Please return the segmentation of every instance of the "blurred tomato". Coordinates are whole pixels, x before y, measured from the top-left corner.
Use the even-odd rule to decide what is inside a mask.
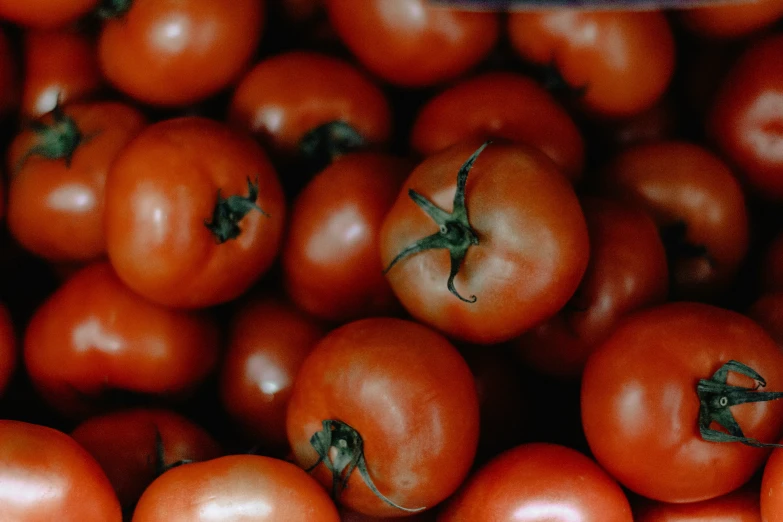
[[[770,26],[783,17],[783,0],[745,0],[734,4],[729,4],[703,7],[680,11],[679,16],[686,28],[703,37],[713,39],[734,38],[743,37]]]

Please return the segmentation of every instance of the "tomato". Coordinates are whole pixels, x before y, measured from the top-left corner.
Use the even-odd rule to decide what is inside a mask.
[[[641,112],[655,104],[668,87],[674,71],[675,51],[673,35],[664,14],[657,11],[594,11],[570,9],[560,9],[551,11],[519,12],[509,14],[508,28],[511,45],[523,59],[537,65],[554,67],[566,85],[580,93],[579,100],[582,107],[590,113],[606,117],[626,116]]]
[[[426,0],[324,0],[329,18],[339,37],[348,48],[367,69],[390,83],[408,87],[420,87],[442,83],[455,78],[464,73],[484,59],[494,47],[499,35],[498,15],[490,12],[474,12],[446,9],[429,4]]]
[[[760,502],[761,519],[764,522],[780,522],[783,518],[783,455],[779,447],[771,455],[764,468],[761,487]]]
[[[70,435],[94,457],[107,475],[125,510],[131,510],[147,486],[169,467],[184,462],[209,460],[220,456],[222,451],[217,442],[200,427],[180,415],[168,410],[134,409],[116,412],[90,418],[76,427]]]
[[[146,123],[140,112],[130,106],[115,102],[92,102],[59,108],[39,121],[30,129],[22,131],[13,141],[8,152],[10,179],[7,214],[8,226],[12,234],[25,248],[39,256],[52,260],[87,260],[97,258],[105,253],[106,243],[104,232],[104,191],[110,165],[123,147],[145,127]]]
[[[22,2],[18,0],[0,0],[0,19],[5,19],[13,23],[25,26],[41,28],[53,28],[65,26],[75,21],[97,7],[99,0],[26,0]]]
[[[107,263],[98,263],[89,266],[70,278],[38,308],[27,326],[24,342],[24,360],[28,374],[42,396],[60,412],[72,417],[82,417],[101,409],[112,391],[175,398],[184,397],[214,369],[218,354],[218,332],[213,317],[204,313],[172,310],[147,301],[124,286]]]
[[[669,504],[657,502],[649,502],[635,512],[635,522],[762,522],[760,511],[759,492],[755,490],[749,490],[743,489],[717,498],[699,502],[680,504]]]
[[[66,434],[47,427],[9,420],[0,420],[0,490],[3,494],[0,498],[0,512],[5,520],[16,522],[43,522],[53,520],[61,522],[121,522],[122,518],[119,502],[108,480],[98,464],[82,447]]]
[[[268,298],[260,299],[256,298],[242,304],[232,319],[220,379],[221,402],[226,411],[241,425],[243,431],[269,451],[285,451],[288,445],[286,433],[286,412],[296,376],[304,360],[315,344],[324,334],[323,328],[315,321],[293,307],[277,299]]]
[[[778,59],[783,51],[783,34],[763,39],[748,47],[729,72],[717,94],[707,121],[707,129],[723,153],[739,170],[749,185],[763,197],[776,200],[783,199],[783,63]]]
[[[399,319],[375,318],[355,321],[332,331],[317,344],[300,369],[289,405],[286,431],[297,464],[310,470],[322,484],[332,488],[332,495],[348,508],[370,516],[399,516],[433,507],[455,491],[467,474],[475,455],[478,437],[479,413],[475,385],[469,368],[457,350],[441,335],[419,324]]]
[[[680,111],[671,98],[664,97],[651,107],[640,113],[628,117],[598,122],[595,127],[597,140],[594,145],[596,149],[602,147],[613,153],[633,145],[674,139],[680,131]]]
[[[763,392],[783,390],[783,352],[758,324],[740,314],[708,305],[693,303],[671,303],[635,313],[621,324],[588,361],[582,379],[582,419],[585,435],[595,458],[609,473],[630,490],[652,499],[673,503],[694,502],[721,496],[740,487],[760,468],[769,454],[769,450],[738,443],[777,442],[783,428],[783,404]]]
[[[635,146],[625,150],[612,160],[603,173],[602,184],[605,192],[645,209],[660,227],[669,258],[669,268],[672,280],[672,293],[678,297],[695,298],[714,296],[731,284],[748,250],[748,219],[744,196],[739,183],[729,168],[713,154],[700,146],[685,142],[661,142]]]
[[[535,443],[516,447],[498,456],[472,476],[454,498],[450,500],[438,518],[438,522],[488,522],[511,520],[578,520],[582,522],[632,522],[631,508],[620,486],[594,462],[575,450],[559,445]]]
[[[18,357],[16,335],[10,314],[7,305],[0,303],[0,397],[9,384],[15,372]]]
[[[780,346],[783,347],[783,292],[777,291],[764,294],[755,301],[750,308],[747,315],[759,323]]]
[[[265,0],[233,0],[229,2],[216,2],[208,0],[133,0],[113,3],[108,9],[98,42],[98,56],[101,69],[107,80],[121,91],[144,103],[163,106],[178,106],[192,104],[215,94],[237,80],[251,59],[259,42],[264,22]]]
[[[27,30],[24,35],[23,45],[24,71],[24,79],[22,89],[21,110],[24,115],[35,118],[50,112],[59,104],[63,105],[88,98],[95,94],[102,85],[102,79],[98,65],[95,46],[84,33],[68,30]]]
[[[540,87],[530,78],[510,72],[494,72],[483,74],[460,82],[438,94],[422,107],[411,130],[411,147],[420,154],[426,156],[445,149],[459,142],[471,139],[480,140],[501,138],[534,146],[551,158],[569,179],[576,180],[581,176],[584,159],[584,144],[579,130],[569,115],[550,94]]]
[[[105,225],[108,256],[121,279],[133,290],[150,299],[169,306],[196,308],[208,306],[232,300],[248,289],[271,265],[279,249],[285,216],[285,202],[278,178],[264,151],[249,138],[217,122],[197,117],[185,117],[160,122],[148,127],[119,154],[111,169],[106,188]]]
[[[679,12],[679,18],[688,29],[702,37],[711,38],[736,38],[745,36],[770,26],[783,17],[783,3],[779,0],[751,0],[736,4],[717,5],[685,10]]]
[[[641,209],[607,199],[589,198],[582,201],[591,243],[591,256],[586,274],[571,301],[554,317],[542,323],[515,341],[518,353],[526,363],[542,373],[564,377],[575,377],[580,375],[589,356],[610,334],[622,317],[635,310],[664,302],[668,291],[668,274],[666,254],[655,224]]]
[[[320,485],[299,468],[287,462],[267,457],[248,455],[233,455],[207,461],[179,466],[165,473],[152,483],[142,496],[134,513],[133,522],[236,522],[241,521],[340,522],[336,508]]]
[[[455,338],[482,344],[497,343],[514,337],[556,313],[574,293],[587,266],[589,246],[585,222],[579,203],[569,182],[543,153],[524,145],[491,145],[476,149],[477,144],[465,142],[429,157],[412,172],[384,221],[380,238],[382,259],[393,290],[405,308],[418,320],[435,327]]]
[[[282,254],[282,262],[286,291],[296,305],[310,314],[327,320],[343,322],[367,316],[392,314],[398,310],[399,305],[384,275],[379,254],[378,235],[385,216],[394,201],[403,182],[410,169],[408,162],[385,154],[369,153],[353,153],[340,158],[315,177],[298,196],[293,206],[292,215]]]

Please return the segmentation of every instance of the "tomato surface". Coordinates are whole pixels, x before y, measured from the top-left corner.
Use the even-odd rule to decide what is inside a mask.
[[[777,291],[771,291],[760,296],[751,306],[747,313],[747,315],[759,323],[778,344],[783,348],[783,292]]]
[[[713,39],[740,38],[770,26],[783,17],[783,3],[779,0],[749,0],[734,5],[730,4],[711,6],[685,10],[678,15],[686,28],[700,36]]]
[[[16,334],[7,305],[0,303],[0,398],[9,384],[15,372],[18,359]]]
[[[98,6],[99,0],[26,0],[22,2],[15,0],[0,0],[0,18],[24,26],[40,28],[55,28],[65,26],[86,14]]]
[[[744,489],[717,498],[698,502],[679,504],[669,504],[658,502],[648,502],[634,512],[635,516],[635,522],[762,522],[760,507],[759,491],[755,489]]]
[[[764,469],[762,478],[760,500],[761,520],[764,522],[780,522],[783,518],[783,455],[779,447],[773,451]]]

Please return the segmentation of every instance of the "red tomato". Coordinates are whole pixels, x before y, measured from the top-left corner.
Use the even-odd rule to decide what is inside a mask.
[[[543,153],[524,145],[490,145],[484,150],[473,143],[465,142],[429,157],[412,172],[386,218],[380,236],[382,260],[394,292],[411,315],[453,337],[482,344],[496,343],[512,338],[555,314],[572,296],[587,266],[589,246],[584,216],[570,183]]]
[[[264,22],[265,0],[234,0],[226,2],[208,0],[134,0],[130,2],[116,2],[118,12],[107,13],[98,44],[99,62],[104,75],[118,89],[144,103],[165,106],[176,106],[192,104],[211,96],[236,81],[253,56],[260,38]]]
[[[122,516],[119,502],[108,480],[98,464],[82,447],[66,434],[47,427],[9,420],[0,420],[0,492],[0,511],[5,521],[22,522],[45,522],[55,520],[59,522],[121,522]]]
[[[440,83],[456,78],[480,62],[494,47],[499,35],[498,15],[490,12],[469,12],[433,6],[426,0],[326,0],[325,3],[330,20],[338,35],[348,48],[366,68],[391,83],[408,87],[421,87]]]
[[[411,131],[411,147],[421,155],[428,156],[460,142],[472,139],[481,140],[501,138],[534,146],[551,158],[569,179],[576,180],[581,176],[584,159],[584,146],[581,134],[572,119],[551,95],[527,77],[509,72],[495,72],[483,74],[461,82],[441,92],[422,107]]]
[[[0,0],[0,17],[16,24],[39,28],[52,28],[61,27],[75,21],[98,6],[99,0]]]
[[[183,397],[214,369],[218,354],[218,330],[211,316],[201,313],[172,310],[145,300],[124,286],[107,263],[99,263],[87,267],[69,279],[36,311],[27,328],[24,343],[24,358],[27,372],[38,390],[48,402],[61,412],[72,417],[85,416],[101,408],[102,397],[112,390],[177,398]]]
[[[279,300],[266,298],[252,300],[242,305],[232,319],[220,380],[220,390],[222,405],[252,439],[261,443],[266,450],[285,451],[288,445],[286,433],[286,412],[296,376],[301,365],[315,344],[324,334],[323,328],[311,318]]]
[[[764,294],[755,301],[748,312],[748,316],[757,321],[778,344],[783,349],[783,292],[779,291]]]
[[[664,97],[649,109],[629,117],[597,122],[596,128],[598,141],[596,145],[605,147],[613,152],[638,144],[669,140],[678,135],[679,130],[680,111],[671,98]]]
[[[683,142],[660,142],[631,147],[615,157],[605,170],[602,181],[605,192],[646,210],[660,227],[669,258],[673,294],[686,298],[712,296],[725,289],[733,280],[748,249],[748,219],[744,196],[738,181],[723,162],[701,146]]]
[[[141,498],[134,513],[132,522],[270,522],[274,521],[299,522],[341,522],[336,508],[320,485],[299,468],[287,462],[267,457],[248,455],[234,455],[197,463],[182,465],[165,473],[150,485]]]
[[[410,167],[408,162],[391,156],[373,153],[354,153],[340,158],[315,177],[299,195],[294,204],[287,237],[282,252],[282,261],[286,291],[296,305],[313,315],[327,320],[345,322],[362,317],[391,314],[398,310],[399,304],[383,274],[383,268],[379,255],[379,233],[383,220],[395,199]]]
[[[39,117],[53,110],[58,104],[62,105],[87,98],[96,93],[102,84],[95,46],[84,33],[68,30],[28,30],[24,35],[24,81],[22,87],[21,110],[24,116]]]
[[[356,321],[333,331],[320,341],[305,361],[297,377],[288,410],[287,425],[288,438],[297,463],[304,468],[313,468],[314,476],[324,485],[332,488],[333,496],[348,508],[370,516],[396,516],[433,507],[455,491],[467,474],[475,454],[478,436],[479,414],[475,385],[469,368],[455,348],[441,335],[419,324],[398,319],[377,318]]]
[[[588,198],[582,201],[590,238],[591,259],[584,277],[573,298],[557,315],[532,329],[515,342],[519,354],[525,362],[540,372],[551,375],[574,377],[580,375],[589,356],[609,335],[623,316],[638,309],[665,302],[668,290],[668,274],[666,254],[655,224],[642,210],[629,205],[605,199]]]
[[[760,392],[783,390],[783,352],[758,324],[737,313],[698,303],[671,303],[636,313],[622,323],[588,361],[582,379],[582,420],[585,434],[595,459],[625,487],[648,498],[675,503],[694,502],[717,497],[736,489],[746,482],[766,460],[769,450],[720,439],[746,437],[765,442],[777,441],[783,428],[783,403],[770,400]],[[738,361],[750,369],[727,366],[730,361]]]
[[[763,474],[761,487],[760,502],[761,520],[764,522],[779,522],[783,521],[783,451],[778,447],[772,454],[766,464]]]
[[[285,202],[278,178],[264,151],[249,138],[214,121],[196,117],[183,117],[151,125],[123,150],[114,163],[106,186],[105,225],[108,255],[119,276],[130,288],[152,300],[170,306],[195,308],[209,306],[232,300],[244,292],[271,266],[280,246],[285,214]]]
[[[125,510],[131,510],[149,484],[171,466],[184,462],[209,460],[220,456],[222,451],[217,442],[200,427],[180,415],[168,410],[136,409],[115,412],[91,418],[75,428],[71,436],[95,458],[107,475]]]
[[[13,140],[8,153],[8,162],[11,172],[8,199],[7,219],[10,231],[25,248],[39,256],[56,261],[95,259],[105,253],[106,243],[104,232],[104,191],[110,166],[117,155],[147,124],[140,111],[130,106],[114,102],[95,102],[68,106],[65,110],[59,108],[39,121],[33,128],[23,131]]]
[[[15,372],[18,357],[16,335],[9,311],[5,304],[0,303],[0,398],[8,385]]]
[[[779,58],[783,52],[783,35],[777,35],[759,41],[746,50],[729,72],[716,97],[707,122],[708,130],[724,154],[739,170],[749,185],[763,197],[778,200],[783,198],[783,62]]]
[[[538,65],[554,67],[567,85],[578,92],[582,90],[579,102],[588,112],[607,117],[627,116],[641,112],[655,104],[668,87],[674,71],[675,51],[673,35],[664,14],[656,11],[596,11],[560,9],[551,11],[529,12],[517,12],[509,15],[508,30],[512,46],[523,59]]]
[[[700,36],[708,38],[735,38],[748,35],[772,25],[783,16],[783,2],[779,0],[746,0],[740,3],[710,6],[693,9],[685,10],[680,13],[680,18],[687,28]]]
[[[648,502],[635,513],[635,522],[762,522],[760,511],[759,494],[758,490],[741,490],[717,498],[704,501],[682,504],[669,504],[657,502]]]
[[[537,443],[519,446],[498,456],[469,479],[460,491],[447,505],[438,518],[438,522],[490,522],[511,520],[530,521],[632,522],[631,508],[620,486],[594,462],[575,450],[559,445]]]

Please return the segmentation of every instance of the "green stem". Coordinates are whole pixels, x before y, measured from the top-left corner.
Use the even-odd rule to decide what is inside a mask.
[[[237,238],[241,233],[239,222],[250,212],[255,210],[268,217],[270,216],[256,204],[259,192],[258,177],[254,183],[248,177],[248,196],[232,195],[224,199],[219,188],[217,194],[217,199],[211,221],[205,220],[205,225],[213,234],[217,242],[221,244],[229,240]]]
[[[38,156],[52,160],[64,159],[66,166],[70,167],[73,155],[79,146],[89,138],[85,138],[73,118],[65,113],[61,105],[57,103],[51,112],[52,122],[48,124],[41,121],[34,121],[29,124],[36,137],[35,144],[25,152],[16,165],[14,170],[19,171],[31,156]]]
[[[133,0],[101,0],[100,4],[97,10],[97,13],[100,18],[105,20],[122,18],[131,8]]]

